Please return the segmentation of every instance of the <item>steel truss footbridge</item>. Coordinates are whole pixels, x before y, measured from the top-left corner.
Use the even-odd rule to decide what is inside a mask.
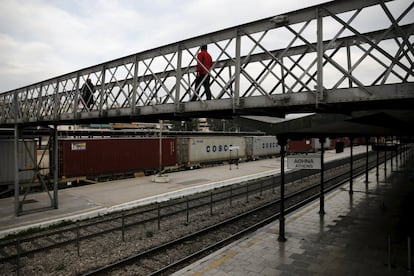
[[[350,111],[363,107],[380,108],[404,104],[413,99],[414,61],[413,36],[414,26],[413,3],[409,1],[357,0],[331,2],[207,34],[117,59],[0,94],[0,125],[29,124],[61,124],[99,119],[103,121],[130,119],[178,118],[200,114],[204,116],[262,113],[283,114],[287,112]],[[194,86],[196,58],[199,46],[207,43],[215,62],[210,72],[212,99],[207,101],[201,91],[198,102],[189,101],[196,91]],[[89,77],[95,87],[94,104],[88,108],[80,94],[80,89]]]
[[[414,105],[414,10],[414,2],[403,0],[337,0],[315,6],[221,30],[106,62],[0,94],[0,127],[15,127],[16,139],[21,128],[28,126],[75,124],[92,122],[135,121],[166,119],[181,120],[191,117],[224,117],[248,114],[283,115],[287,113],[307,112],[342,113],[350,114],[356,110],[403,109],[412,110]],[[212,100],[205,100],[202,87],[199,91],[195,86],[197,55],[200,45],[208,44],[208,49],[214,60],[210,73]],[[87,79],[91,80],[95,88],[93,105],[88,106],[80,92]],[[53,204],[57,209],[57,198]],[[57,168],[55,168],[55,182],[57,175]],[[191,100],[195,94],[197,101]]]

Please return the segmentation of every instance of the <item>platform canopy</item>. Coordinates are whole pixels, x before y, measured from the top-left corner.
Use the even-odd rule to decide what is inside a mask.
[[[379,110],[375,111],[362,111],[353,113],[348,115],[342,114],[333,114],[319,113],[293,116],[293,117],[280,118],[261,116],[243,116],[238,119],[242,125],[262,130],[268,134],[282,136],[289,138],[322,137],[364,136],[414,136],[414,112],[410,110],[403,110],[399,111],[393,110]]]

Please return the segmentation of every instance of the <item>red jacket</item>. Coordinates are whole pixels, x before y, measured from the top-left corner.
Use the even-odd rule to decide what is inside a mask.
[[[198,61],[196,71],[198,73],[201,75],[205,75],[209,72],[204,69],[204,67],[207,68],[209,71],[212,66],[212,58],[208,52],[206,51],[208,50],[202,50],[198,53],[197,57]],[[205,66],[202,67],[200,63],[201,63]]]

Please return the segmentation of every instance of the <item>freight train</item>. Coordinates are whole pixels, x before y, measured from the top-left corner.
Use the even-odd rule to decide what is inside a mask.
[[[63,178],[84,177],[95,177],[115,174],[144,172],[148,174],[164,169],[175,169],[199,167],[203,165],[234,160],[251,160],[278,155],[280,151],[280,147],[275,136],[247,136],[243,137],[215,136],[195,136],[191,137],[163,137],[160,147],[160,138],[155,137],[113,138],[62,139],[59,142],[59,177]]]
[[[165,169],[170,170],[189,169],[211,164],[236,161],[247,161],[280,155],[280,147],[275,136],[193,136],[163,137],[160,145],[160,137],[143,137],[71,138],[59,138],[58,167],[59,177],[63,183],[78,180],[99,180],[154,173]],[[23,141],[20,141],[19,149],[19,166],[22,171],[19,176],[21,181],[25,182],[32,179],[33,175],[30,169],[36,167],[37,162],[41,160],[42,175],[48,175],[50,166],[49,157],[49,151],[38,150],[36,159],[36,151],[37,139],[25,140],[26,147],[32,152],[28,155],[24,151]],[[14,168],[11,161],[14,157],[12,140],[0,140],[1,150],[0,160],[3,165],[0,169],[7,170],[1,172],[0,186],[12,188],[14,180]],[[320,146],[316,139],[304,139],[299,141],[289,140],[287,147],[288,153],[317,151]],[[325,148],[335,148],[336,140],[332,139],[325,142]]]

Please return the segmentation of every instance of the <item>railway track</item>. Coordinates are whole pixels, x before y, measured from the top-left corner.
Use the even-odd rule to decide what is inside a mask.
[[[244,213],[185,236],[126,258],[99,268],[82,273],[81,275],[100,275],[111,274],[120,275],[124,274],[145,275],[167,275],[181,268],[195,260],[231,242],[236,240],[250,232],[254,231],[265,225],[278,219],[280,215],[279,211],[280,199],[277,199]],[[286,195],[286,213],[292,212],[319,198],[319,188],[321,187],[317,184]],[[326,192],[333,190],[349,181],[349,173],[344,173],[326,180]],[[365,172],[362,167],[358,167],[355,172],[356,176]],[[374,166],[372,161],[370,167]]]
[[[19,265],[19,257],[29,256],[55,248],[62,247],[69,244],[76,244],[78,248],[78,256],[80,243],[108,233],[122,233],[122,240],[124,240],[124,235],[127,230],[146,223],[153,223],[158,224],[158,230],[162,225],[163,221],[179,216],[184,216],[189,222],[189,216],[194,216],[195,213],[206,212],[212,214],[223,208],[241,201],[249,202],[249,198],[261,197],[264,192],[271,192],[278,196],[275,190],[277,179],[271,178],[265,178],[252,183],[239,185],[221,189],[213,192],[195,195],[191,198],[179,199],[163,204],[157,204],[145,207],[145,209],[136,210],[120,213],[86,222],[79,222],[74,225],[68,225],[54,230],[0,242],[0,262],[14,262]],[[251,222],[255,220],[259,226],[269,219],[261,217],[268,212],[261,208],[268,208],[273,215],[270,220],[277,219],[278,205],[277,200],[272,200],[263,207],[259,207],[250,212],[238,216],[222,223],[217,223],[213,226],[202,229],[200,233],[196,232],[192,235],[197,241],[203,235],[209,236],[208,232],[214,229],[225,228],[226,223],[236,225],[235,220],[239,220],[240,229],[251,229],[244,220]],[[315,178],[310,174],[299,174],[294,172],[286,177],[292,182],[287,206],[293,206],[299,203],[293,198],[296,193],[309,193],[313,190],[314,196],[318,194],[319,184],[296,191],[293,187],[299,178]],[[216,247],[241,235],[234,228],[223,230],[228,233],[233,233],[234,237],[226,237],[216,241],[208,242]],[[347,160],[329,165],[326,174],[331,171],[337,171],[340,166],[345,175],[349,174],[346,168]],[[199,242],[192,241],[191,235],[187,235],[174,242],[167,242],[171,247],[174,243],[192,245]],[[156,249],[151,248],[143,251],[140,256],[155,254]],[[355,173],[359,170],[363,170],[365,162],[360,162],[360,167],[354,167]],[[169,257],[165,263],[171,264],[178,261]],[[202,249],[198,249],[187,255],[199,255],[204,253],[195,253]],[[158,250],[168,250],[161,245],[157,245]],[[370,167],[375,166],[376,161],[370,160]],[[212,237],[222,237],[222,235],[215,233]],[[251,218],[243,219],[243,215],[248,217],[250,213]],[[334,176],[328,182],[340,176]],[[171,253],[164,256],[171,256],[176,254]],[[181,251],[188,252],[189,248]],[[312,180],[317,183],[317,178]],[[203,247],[209,248],[210,244]],[[175,248],[171,252],[177,251]],[[365,158],[360,158],[361,161]]]

